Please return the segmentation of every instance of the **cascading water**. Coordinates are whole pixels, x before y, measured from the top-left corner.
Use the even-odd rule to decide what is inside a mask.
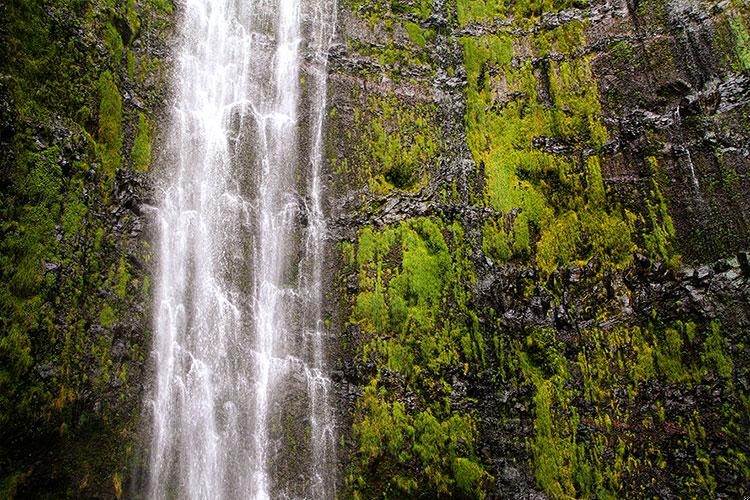
[[[323,498],[335,496],[335,429],[329,402],[330,381],[325,374],[321,295],[324,222],[321,201],[322,128],[325,109],[327,52],[334,29],[335,0],[188,0],[180,6],[181,25],[176,78],[176,105],[166,157],[162,197],[158,208],[159,242],[154,341],[155,385],[149,407],[152,421],[147,497],[153,498]]]

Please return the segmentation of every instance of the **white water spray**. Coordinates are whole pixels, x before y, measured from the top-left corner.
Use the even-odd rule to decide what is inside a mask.
[[[151,498],[207,498],[331,497],[335,495],[335,428],[329,403],[330,383],[325,370],[321,285],[325,222],[321,205],[322,134],[326,92],[327,53],[334,27],[335,0],[188,0],[181,7],[181,25],[176,80],[176,102],[158,216],[159,228],[158,272],[156,284],[154,358],[156,376],[151,403],[152,427],[147,495]]]

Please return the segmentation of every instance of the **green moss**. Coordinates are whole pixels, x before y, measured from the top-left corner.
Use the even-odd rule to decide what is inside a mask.
[[[109,23],[105,27],[105,32],[103,38],[110,55],[116,65],[120,65],[122,60],[124,49],[123,41],[119,33],[113,24]]]
[[[499,263],[506,261],[512,257],[512,247],[513,237],[505,232],[502,221],[499,223],[493,220],[490,220],[483,225],[483,232],[482,249],[485,254],[495,261]]]
[[[362,17],[369,20],[372,25],[382,20],[386,26],[393,23],[393,18],[398,17],[415,17],[423,21],[428,19],[432,11],[432,2],[428,0],[418,0],[414,1],[404,0],[395,0],[387,2],[372,2],[364,0],[344,0],[343,5]]]
[[[131,158],[133,169],[137,172],[146,172],[150,168],[152,148],[151,144],[152,138],[152,127],[145,115],[139,112],[139,118],[137,131],[131,152]]]
[[[680,324],[675,328],[666,328],[661,337],[656,339],[656,343],[654,355],[656,363],[660,373],[669,381],[675,383],[691,381],[691,375],[684,365],[682,359],[684,327]]]
[[[529,25],[542,14],[548,12],[556,12],[574,7],[579,8],[585,7],[588,3],[583,0],[531,0],[509,1],[475,0],[458,0],[457,5],[458,20],[461,25],[465,25],[473,21],[485,21],[497,18],[514,18],[518,24]]]
[[[9,475],[0,480],[0,495],[2,498],[11,499],[16,498],[17,490],[26,480],[30,476],[30,472],[19,473],[17,472]]]
[[[372,474],[372,480],[367,481],[351,472],[347,482],[354,498],[368,498],[373,495],[396,496],[423,496],[431,492],[437,495],[449,495],[454,492],[473,498],[486,498],[485,487],[491,478],[474,455],[472,450],[476,437],[475,421],[469,416],[453,413],[448,409],[446,418],[437,418],[430,409],[412,414],[398,401],[389,402],[387,392],[379,388],[374,380],[366,388],[358,404],[358,413],[362,416],[354,425],[354,435],[359,443],[359,452],[362,462],[359,467],[380,470],[383,474]]]
[[[435,33],[430,29],[423,30],[420,25],[427,25],[432,11],[432,0],[396,0],[385,2],[374,2],[359,0],[347,0],[342,4],[368,23],[371,34],[378,33],[375,37],[363,36],[356,29],[345,39],[349,50],[367,58],[370,63],[356,70],[364,78],[375,81],[385,77],[397,82],[407,78],[412,84],[420,80],[426,83],[435,75],[435,67],[430,64],[430,52],[424,49],[434,39]],[[401,32],[403,27],[411,42],[405,43]]]
[[[73,189],[69,190],[65,200],[61,226],[66,239],[71,240],[81,233],[84,223],[85,218],[88,213],[88,209],[81,199],[82,186],[76,184]]]
[[[702,361],[705,367],[711,366],[721,378],[731,381],[732,379],[734,365],[732,359],[725,352],[723,345],[723,339],[721,333],[721,326],[719,321],[715,320],[710,323],[710,330],[704,343],[704,352],[702,356]]]
[[[501,262],[513,256],[522,258],[535,255],[543,275],[549,275],[554,269],[597,257],[601,267],[622,268],[629,264],[636,246],[632,242],[632,222],[628,214],[608,205],[598,154],[579,155],[585,149],[598,153],[607,140],[607,132],[600,119],[601,107],[588,56],[575,56],[536,67],[527,60],[513,61],[513,49],[509,35],[488,35],[481,38],[462,38],[467,75],[467,140],[477,163],[484,171],[486,191],[483,202],[503,214],[505,220],[486,223],[483,229],[483,248],[492,259]],[[549,30],[543,30],[530,39],[536,54],[563,53],[574,55],[585,43],[583,24],[575,20]],[[534,139],[551,140],[570,149],[571,153],[552,153],[539,149]],[[499,103],[497,89],[503,89],[504,99]]]
[[[169,0],[146,0],[146,2],[150,7],[154,9],[158,12],[167,13],[172,13],[173,9],[173,3]]]
[[[404,25],[406,29],[410,39],[414,44],[422,48],[425,48],[427,42],[423,33],[423,31],[420,26],[412,22],[408,22]]]
[[[116,314],[114,310],[110,304],[105,303],[102,307],[99,317],[99,322],[103,327],[107,328],[113,325],[117,318]]]
[[[417,219],[376,235],[366,228],[361,232],[358,259],[360,263],[360,282],[364,286],[357,298],[352,318],[370,341],[364,346],[363,353],[366,359],[375,359],[377,363],[405,376],[408,383],[417,385],[427,382],[422,378],[435,376],[448,366],[457,363],[463,353],[467,361],[482,363],[483,342],[474,325],[474,319],[469,312],[466,291],[461,287],[474,276],[462,253],[452,255],[441,232],[447,230],[456,243],[463,240],[463,233],[459,226],[449,226],[445,229],[428,219]],[[387,258],[396,248],[401,257],[399,268],[385,268],[382,259]],[[444,316],[443,311],[447,300],[454,304],[456,315]]]
[[[543,231],[537,247],[537,264],[542,272],[548,275],[559,266],[568,264],[573,262],[577,254],[577,249],[580,244],[580,222],[575,212],[570,212],[563,217],[559,218],[550,226]]]
[[[127,74],[129,79],[133,80],[135,79],[137,63],[135,55],[130,48],[126,48],[127,66]]]
[[[735,48],[738,64],[738,69],[750,69],[750,36],[748,33],[742,18],[738,16],[729,15],[728,21],[732,32],[735,38]]]
[[[656,157],[646,157],[650,169],[652,180],[652,190],[647,201],[649,230],[644,231],[643,237],[645,250],[650,257],[657,260],[663,260],[675,268],[679,264],[680,258],[674,248],[673,243],[675,236],[675,229],[668,208],[666,199],[662,193],[661,185],[664,181]]]
[[[347,480],[353,495],[368,497],[373,493],[399,496],[430,492],[441,495],[456,492],[483,498],[485,485],[491,479],[473,453],[476,432],[471,415],[454,412],[444,399],[451,389],[446,381],[449,371],[460,366],[465,372],[472,367],[482,367],[485,362],[484,342],[478,324],[478,317],[471,312],[469,286],[474,279],[473,272],[464,252],[463,230],[458,224],[447,225],[441,221],[419,218],[377,232],[369,228],[362,229],[358,235],[357,258],[360,290],[353,307],[351,320],[361,331],[360,347],[357,354],[363,366],[373,366],[374,370],[368,374],[370,382],[358,404],[354,429],[359,459]],[[416,395],[416,409],[407,410],[391,390],[401,386]],[[377,478],[375,482],[360,480],[363,469],[370,478]],[[388,380],[381,377],[383,373],[390,373]],[[417,475],[404,471],[420,471]]]
[[[352,136],[353,150],[345,162],[339,163],[339,168],[346,178],[348,187],[352,187],[352,176],[360,183],[366,183],[370,190],[380,193],[385,193],[395,189],[407,191],[417,191],[427,183],[428,167],[433,165],[442,150],[438,128],[435,124],[436,108],[430,104],[403,104],[393,96],[383,98],[371,97],[363,111],[355,111],[355,130]]]
[[[43,276],[43,261],[45,257],[54,255],[57,247],[55,239],[55,226],[59,217],[62,185],[62,172],[57,162],[60,152],[59,147],[53,147],[38,153],[30,153],[22,155],[17,166],[15,185],[17,197],[15,201],[17,206],[6,206],[6,217],[5,230],[11,232],[5,242],[4,254],[8,265],[4,274],[8,279],[8,283],[13,294],[19,297],[29,298],[39,293]],[[10,222],[15,219],[16,225]]]
[[[107,182],[113,179],[116,171],[121,165],[122,133],[122,98],[112,74],[108,71],[104,71],[99,78],[99,94],[100,100],[99,115],[98,139],[102,147],[101,151],[104,177]]]
[[[141,26],[141,22],[138,14],[136,0],[127,0],[125,15],[129,26],[133,34],[132,39],[125,42],[130,45],[133,37],[137,35],[139,31]]]
[[[118,298],[122,300],[126,296],[131,277],[129,270],[129,266],[123,257],[119,262],[118,268],[117,279],[117,283],[115,287],[115,293]]]

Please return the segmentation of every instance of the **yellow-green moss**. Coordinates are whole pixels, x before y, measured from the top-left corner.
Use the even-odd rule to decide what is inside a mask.
[[[457,366],[466,371],[485,364],[484,343],[479,329],[477,316],[471,311],[469,287],[475,276],[467,259],[462,228],[457,224],[448,225],[438,220],[419,218],[377,232],[366,226],[358,235],[356,258],[344,247],[345,257],[358,272],[360,290],[354,302],[351,320],[360,330],[358,356],[363,366],[374,366],[364,393],[357,406],[353,433],[358,444],[358,458],[346,481],[355,498],[368,497],[374,493],[398,496],[429,492],[439,495],[455,493],[482,498],[490,477],[474,454],[476,432],[473,416],[453,411],[445,398],[450,392],[448,372]],[[416,409],[407,410],[397,397],[402,385],[416,395]],[[367,470],[367,481],[361,476]]]
[[[121,166],[122,132],[122,98],[111,72],[104,70],[99,79],[99,95],[100,99],[99,114],[98,140],[102,146],[101,151],[103,171],[106,180],[114,179],[116,170]]]
[[[645,158],[650,170],[652,181],[652,189],[646,202],[648,211],[648,224],[651,228],[645,231],[643,236],[646,253],[652,258],[664,260],[674,268],[679,264],[680,257],[676,252],[673,245],[675,230],[665,197],[662,193],[661,185],[663,176],[656,158],[652,156]]]
[[[750,69],[750,36],[748,33],[742,18],[739,16],[730,15],[728,19],[729,24],[735,38],[735,51],[738,62],[738,69]]]
[[[105,32],[103,38],[105,44],[115,64],[118,65],[121,63],[123,55],[124,47],[123,41],[119,33],[113,24],[109,23],[105,26]]]
[[[145,172],[149,169],[151,161],[151,155],[152,127],[147,118],[143,113],[139,113],[139,119],[135,139],[131,151],[131,158],[133,169],[137,172]]]
[[[348,186],[352,185],[352,175],[359,183],[365,183],[373,192],[384,193],[396,189],[407,191],[417,191],[427,183],[429,169],[433,167],[442,149],[438,129],[435,123],[436,113],[434,105],[421,103],[411,104],[402,103],[394,97],[370,97],[363,111],[356,108],[354,116],[355,130],[347,132],[353,144],[352,154],[344,161],[337,164],[340,172],[347,180]]]
[[[508,230],[507,221],[490,221],[483,227],[483,248],[493,260],[504,261],[512,256],[527,257],[536,254],[537,263],[545,276],[557,268],[596,257],[604,267],[624,267],[629,263],[634,246],[631,239],[632,223],[625,212],[608,207],[599,156],[595,154],[582,157],[575,154],[584,149],[597,153],[607,141],[607,132],[600,119],[601,108],[588,56],[578,56],[536,67],[529,61],[513,62],[513,49],[509,35],[488,36],[462,39],[467,75],[467,140],[475,159],[484,171],[486,189],[483,201],[507,217],[513,212],[512,230]],[[530,39],[537,55],[553,52],[571,54],[584,45],[583,24],[574,20],[550,30],[544,30]],[[550,140],[566,147],[570,153],[552,153],[540,149],[534,139]],[[540,87],[545,79],[539,72],[546,72],[547,89]],[[500,92],[508,101],[497,102]]]

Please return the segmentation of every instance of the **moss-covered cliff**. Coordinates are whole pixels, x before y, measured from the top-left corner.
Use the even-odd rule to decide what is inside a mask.
[[[0,3],[0,195],[0,498],[120,497],[141,405],[144,361],[148,355],[149,247],[141,235],[143,228],[140,206],[146,190],[154,126],[166,86],[163,58],[173,6],[165,0],[127,1],[27,0]]]
[[[738,497],[750,491],[750,305],[749,221],[750,9],[744,1],[660,0],[626,1],[342,0],[339,6],[337,44],[331,54],[328,104],[326,191],[329,237],[325,324],[332,335],[329,350],[338,393],[342,498],[665,497]],[[30,0],[0,2],[0,425],[0,498],[122,497],[130,473],[138,470],[136,445],[149,345],[150,252],[141,205],[148,201],[151,161],[169,88],[167,43],[175,13],[168,0]]]
[[[340,14],[340,41],[331,78],[329,140],[331,209],[338,239],[338,281],[330,316],[342,339],[339,357],[342,397],[351,402],[345,420],[346,492],[355,497],[527,497],[543,493],[552,497],[735,497],[750,489],[747,327],[748,315],[747,207],[750,82],[746,67],[748,8],[743,2],[500,2],[439,0],[434,2],[344,2]]]

